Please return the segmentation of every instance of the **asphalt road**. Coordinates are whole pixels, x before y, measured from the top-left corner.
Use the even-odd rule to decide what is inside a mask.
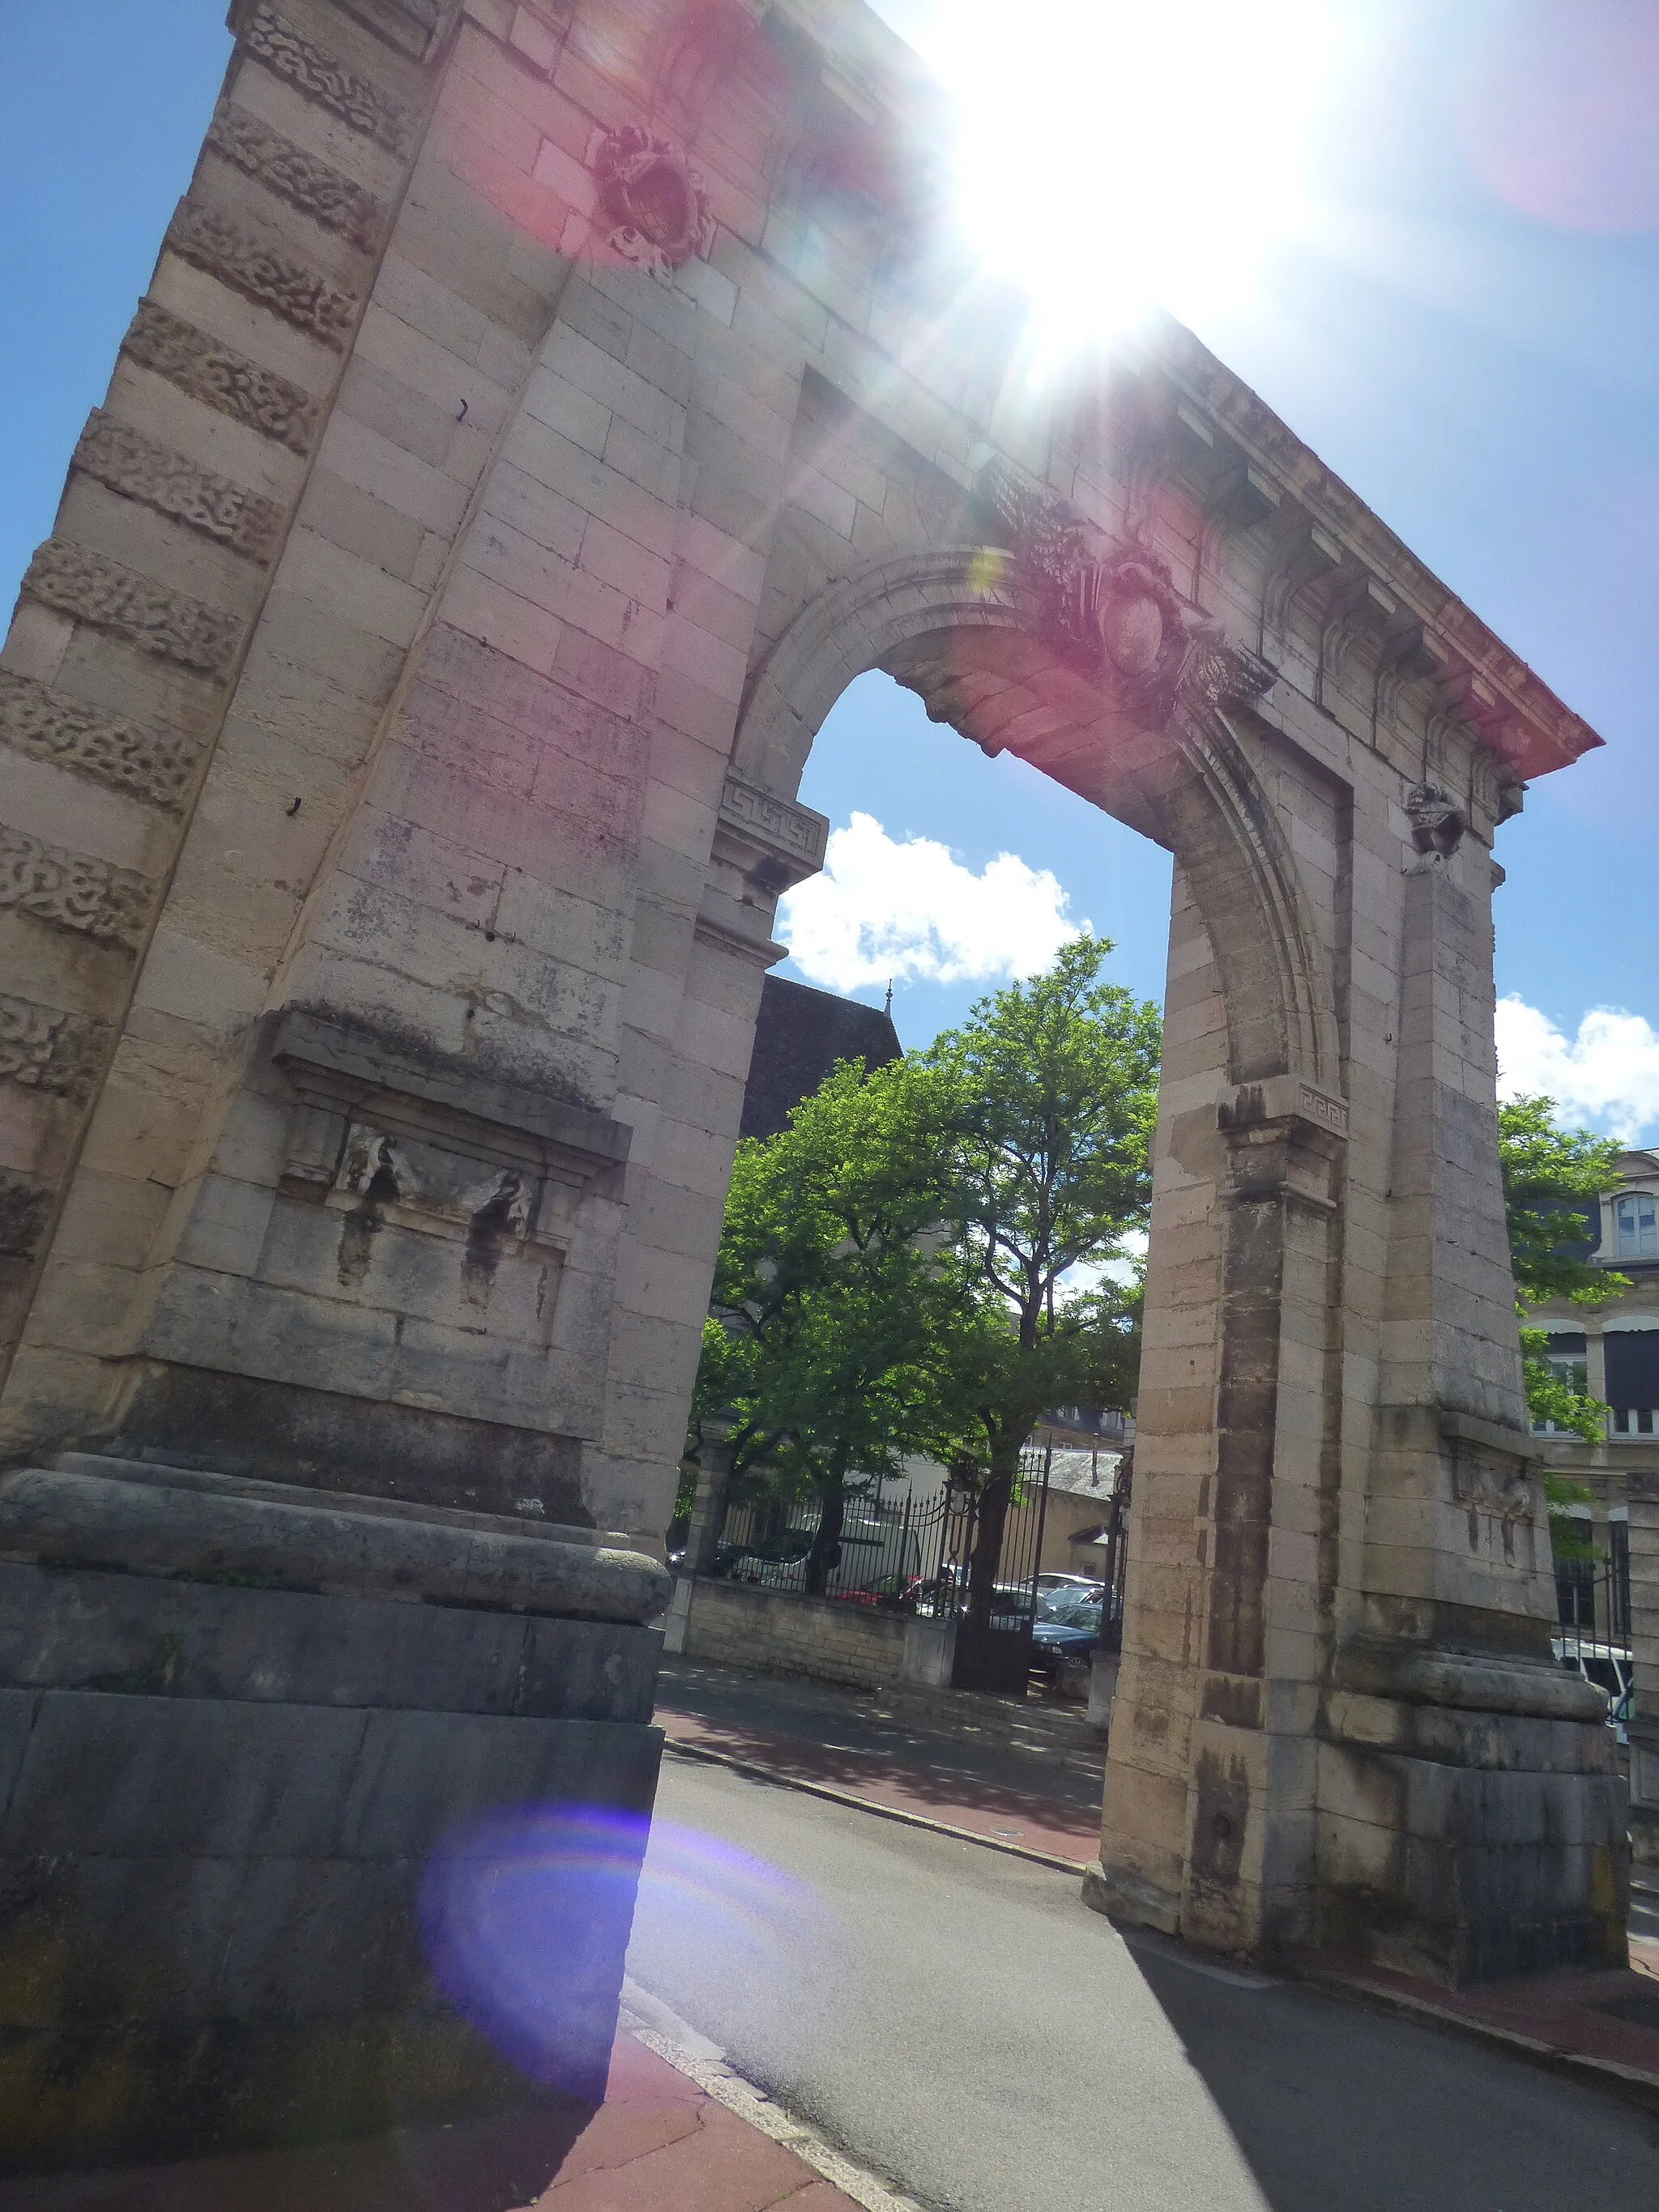
[[[1297,1987],[1189,1963],[1157,1939],[1127,1941],[1080,1905],[1073,1877],[730,1772],[668,1758],[629,1966],[634,1979],[725,2051],[730,2063],[893,2184],[943,2212],[1652,2212],[1659,2203],[1659,2117],[1464,2040]]]

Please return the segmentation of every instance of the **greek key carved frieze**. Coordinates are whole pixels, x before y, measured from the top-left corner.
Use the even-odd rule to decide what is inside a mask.
[[[385,90],[351,72],[270,8],[258,6],[241,33],[242,43],[279,76],[346,123],[349,127],[399,157],[406,156],[413,146],[415,119],[407,108]]]
[[[387,222],[387,210],[376,197],[334,168],[276,133],[244,109],[222,105],[214,116],[208,132],[208,144],[214,151],[361,252],[372,253],[379,244]]]
[[[150,301],[141,303],[124,342],[124,350],[137,363],[167,378],[185,392],[302,455],[308,453],[315,436],[315,403],[305,391],[215,340]]]
[[[0,671],[0,739],[15,750],[72,770],[175,812],[180,809],[199,755],[198,744],[176,731],[151,728],[119,720],[59,694],[33,680]]]
[[[82,1103],[90,1094],[103,1054],[110,1024],[95,1017],[51,1008],[6,994],[0,994],[0,1079],[25,1088]]]
[[[132,949],[137,945],[151,902],[153,886],[142,875],[0,826],[0,909],[17,908],[53,926]]]
[[[216,542],[257,560],[268,558],[275,551],[283,517],[272,501],[206,470],[101,410],[94,410],[75,451],[74,464],[112,489],[189,526]]]
[[[27,1259],[33,1256],[50,1217],[52,1191],[40,1184],[13,1174],[0,1172],[0,1255]]]
[[[332,286],[319,273],[272,250],[261,240],[210,210],[187,201],[179,207],[167,234],[167,244],[179,255],[335,350],[341,350],[356,312],[357,301]]]
[[[60,611],[114,635],[143,651],[210,675],[221,676],[229,669],[243,629],[239,619],[165,587],[87,548],[54,538],[37,550],[23,580],[21,590]]]
[[[805,863],[809,872],[823,867],[829,825],[825,818],[811,810],[770,794],[728,772],[722,793],[719,813],[723,823],[781,856]]]
[[[1118,702],[1160,728],[1179,704],[1190,711],[1245,702],[1269,689],[1276,672],[1254,654],[1234,644],[1180,599],[1165,562],[1139,544],[1115,544],[1065,501],[999,455],[981,471],[980,498],[1006,532],[1019,581],[1036,603],[1040,631],[1064,656],[1102,681]]]

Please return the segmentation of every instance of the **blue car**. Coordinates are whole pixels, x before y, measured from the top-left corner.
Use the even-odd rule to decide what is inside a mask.
[[[1085,1661],[1099,1643],[1102,1617],[1102,1597],[1071,1590],[1059,1589],[1040,1594],[1031,1633],[1033,1669],[1048,1676],[1056,1675],[1066,1660]]]

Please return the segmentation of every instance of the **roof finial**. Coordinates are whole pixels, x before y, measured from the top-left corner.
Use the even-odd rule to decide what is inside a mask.
[[[893,990],[891,979],[889,979],[886,988],[884,1012],[890,1019],[891,1015]]]

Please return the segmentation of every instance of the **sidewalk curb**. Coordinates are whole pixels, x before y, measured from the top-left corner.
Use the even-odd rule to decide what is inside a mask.
[[[1283,1961],[1287,1976],[1302,1984],[1349,2001],[1367,2003],[1455,2033],[1469,2040],[1500,2047],[1554,2070],[1569,2072],[1575,2079],[1590,2078],[1614,2093],[1630,2096],[1647,2108],[1659,2110],[1659,2074],[1583,2053],[1481,2020],[1408,1992],[1335,1973],[1293,1959]]]
[[[865,2212],[923,2212],[920,2204],[847,2156],[814,2127],[793,2114],[726,2063],[724,2054],[672,2014],[666,2007],[635,1985],[624,1984],[621,2024],[625,2033],[696,2085],[704,2094],[796,2157]],[[641,2006],[657,2017],[658,2025],[641,2014]]]
[[[665,1735],[663,1752],[721,1766],[753,1779],[795,1790],[935,1834],[972,1844],[1081,1878],[1088,1862],[1070,1860],[882,1803],[827,1784],[817,1783],[702,1745]]]

